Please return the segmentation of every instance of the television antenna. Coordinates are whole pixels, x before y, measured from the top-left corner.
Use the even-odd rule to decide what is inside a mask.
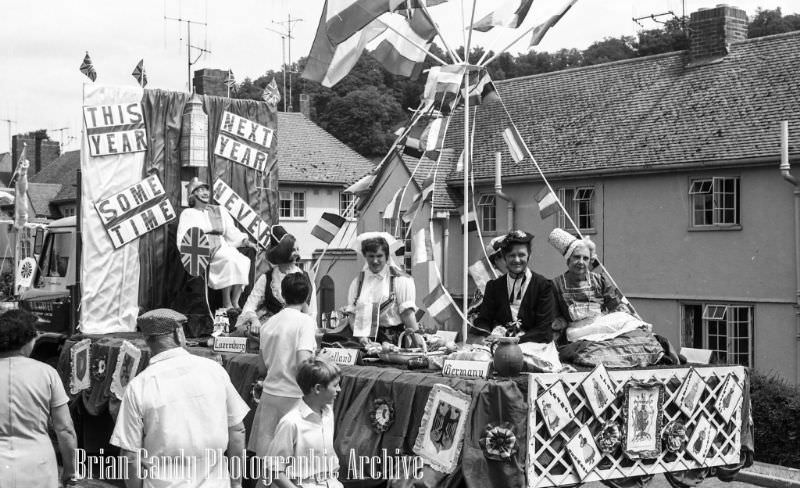
[[[64,143],[64,131],[69,130],[69,127],[64,127],[62,128],[54,129],[50,129],[50,131],[55,132],[57,132],[56,131],[60,133],[60,143],[63,151]]]
[[[290,67],[287,71],[286,54],[285,50],[288,43],[288,50],[289,64],[292,65],[291,44],[291,40],[295,38],[292,36],[293,24],[304,20],[299,18],[292,19],[290,12],[286,21],[277,22],[273,20],[272,23],[280,25],[286,30],[280,30],[268,27],[266,29],[281,36],[282,46],[283,84],[284,112],[287,112],[287,102],[288,104],[288,111],[292,111],[291,76],[293,71]],[[288,70],[289,80],[288,97],[287,94],[287,86],[286,84],[287,72]]]
[[[191,78],[192,65],[193,65],[206,53],[210,54],[211,51],[199,46],[195,46],[191,44],[191,28],[192,24],[207,27],[207,22],[201,22],[188,19],[184,19],[179,17],[169,17],[165,15],[163,20],[170,20],[180,22],[185,22],[187,27],[187,85],[189,93],[193,93],[193,88]],[[199,53],[196,58],[192,61],[192,49],[196,49]]]

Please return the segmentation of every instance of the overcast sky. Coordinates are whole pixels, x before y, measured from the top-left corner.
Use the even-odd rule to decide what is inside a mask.
[[[79,148],[82,84],[89,80],[78,71],[86,50],[90,53],[98,74],[97,83],[118,84],[136,83],[129,73],[143,57],[149,80],[148,88],[187,91],[186,23],[164,20],[164,15],[208,23],[192,26],[191,39],[193,45],[207,48],[211,53],[200,58],[193,69],[208,68],[232,69],[237,80],[258,77],[270,69],[279,69],[282,62],[281,37],[267,29],[285,30],[286,25],[272,23],[286,21],[288,15],[303,20],[293,24],[292,60],[308,54],[323,5],[323,0],[66,0],[4,0],[0,22],[0,119],[14,119],[13,132],[17,133],[44,128],[50,131],[51,138],[64,141],[69,149]],[[672,11],[679,15],[683,7],[681,0],[579,0],[562,21],[551,30],[537,48],[543,51],[553,51],[563,48],[584,49],[593,42],[610,36],[633,35],[641,28],[631,18]],[[451,0],[447,3],[431,8],[431,12],[452,47],[462,45],[462,4],[467,18],[472,2],[468,0]],[[751,18],[758,7],[769,8],[781,7],[784,14],[799,12],[797,0],[740,0],[729,4],[745,9]],[[476,33],[473,43],[498,51],[519,34],[520,30],[496,29],[486,34]],[[536,0],[522,29],[540,22],[564,4],[565,0]],[[685,0],[686,13],[717,5],[718,0]],[[476,19],[491,10],[498,0],[477,0]],[[8,150],[8,124],[0,120],[0,153]],[[509,50],[514,54],[526,50],[527,38]],[[650,19],[640,23],[646,28],[659,26]]]

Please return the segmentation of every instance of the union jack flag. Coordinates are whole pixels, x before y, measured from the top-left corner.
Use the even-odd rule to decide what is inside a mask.
[[[142,88],[146,87],[148,82],[146,73],[143,64],[143,59],[138,62],[138,63],[132,73],[132,75],[142,87]]]
[[[84,74],[93,82],[97,79],[97,74],[93,66],[92,60],[91,60],[90,56],[87,51],[84,59],[79,69]]]
[[[281,99],[281,96],[274,78],[273,77],[269,84],[265,86],[264,90],[262,94],[262,99],[270,105],[273,106],[277,106]]]
[[[181,241],[180,249],[182,263],[187,272],[193,276],[203,276],[207,267],[212,254],[212,250],[208,238],[202,230],[196,227],[191,227],[185,234]]]
[[[235,79],[232,70],[229,70],[226,78],[224,82],[228,88],[234,88],[235,84]]]

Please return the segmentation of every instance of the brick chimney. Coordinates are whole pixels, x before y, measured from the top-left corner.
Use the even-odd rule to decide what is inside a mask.
[[[201,69],[194,72],[193,84],[195,91],[198,95],[205,95],[226,97],[228,92],[225,84],[228,74],[228,70],[212,69]]]
[[[735,42],[746,40],[748,19],[745,11],[737,7],[722,4],[712,9],[701,9],[691,14],[689,24],[689,48],[690,64],[700,63],[720,58],[728,54],[730,45]]]
[[[300,94],[299,99],[300,107],[300,111],[307,119],[311,120],[310,114],[311,106],[311,102],[310,95],[306,94]]]

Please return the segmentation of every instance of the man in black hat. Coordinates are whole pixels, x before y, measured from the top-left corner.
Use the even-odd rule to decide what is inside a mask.
[[[245,431],[243,420],[250,409],[233,386],[227,372],[216,361],[193,355],[183,348],[185,339],[182,327],[176,320],[163,316],[139,317],[138,325],[145,338],[151,354],[147,368],[130,381],[125,390],[110,443],[119,447],[129,463],[127,486],[160,487],[183,486],[229,486],[224,481],[230,477],[232,487],[241,487],[241,473],[228,472],[228,463],[223,458],[226,450],[231,458],[237,456],[244,467]],[[148,469],[149,473],[139,472],[141,468]]]
[[[314,285],[307,272],[300,269],[297,265],[300,256],[295,237],[278,224],[272,227],[270,242],[270,247],[267,253],[267,259],[271,265],[269,270],[257,279],[253,288],[243,308],[236,325],[239,330],[249,326],[250,331],[254,332],[260,328],[261,323],[284,308],[287,303],[281,293],[281,284],[285,276],[294,273],[302,273],[309,282],[311,292],[306,301],[305,311],[316,323],[316,295]]]
[[[508,233],[501,244],[501,251],[505,259],[508,272],[498,278],[487,283],[482,304],[474,325],[493,335],[499,335],[495,328],[499,325],[506,330],[498,329],[501,333],[520,337],[520,342],[551,342],[553,334],[551,328],[555,307],[551,281],[529,269],[529,265],[533,235],[519,230],[515,230]]]

